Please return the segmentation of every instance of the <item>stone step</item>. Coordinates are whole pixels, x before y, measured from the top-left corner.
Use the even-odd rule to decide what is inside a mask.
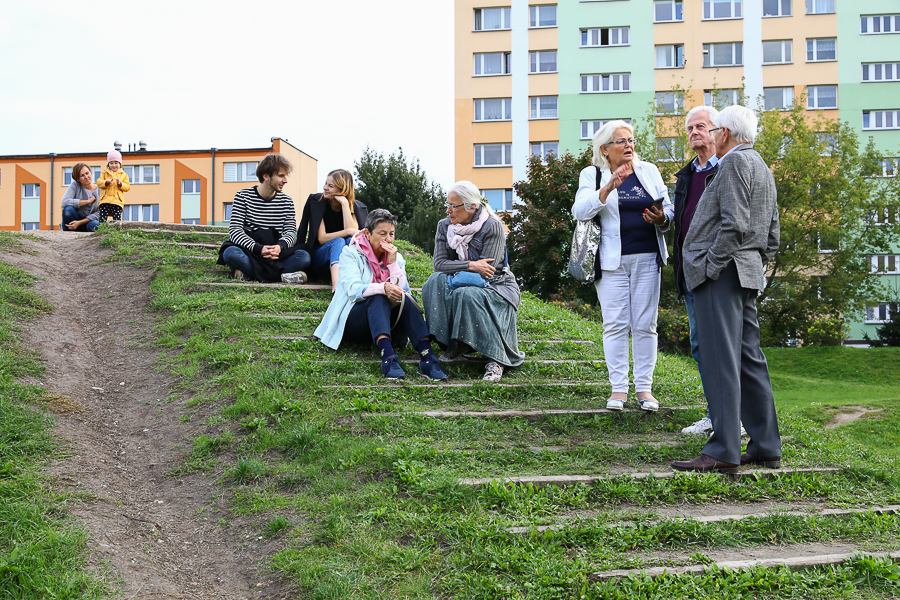
[[[194,285],[213,287],[233,287],[256,288],[262,288],[267,289],[283,287],[297,288],[315,290],[331,290],[330,284],[296,284],[274,283],[266,284],[266,283],[243,281],[245,282],[230,281],[225,282],[198,282]],[[411,288],[412,291],[417,292],[421,291],[421,288]],[[272,339],[283,339],[281,338],[269,338]]]
[[[408,387],[414,387],[433,388],[437,386],[446,387],[473,387],[478,384],[504,388],[545,387],[577,388],[588,387],[595,387],[600,383],[596,381],[568,382],[542,382],[520,383],[490,382],[484,382],[481,378],[458,382],[439,382],[429,381],[422,378],[411,381],[409,377],[407,380],[395,380],[385,381],[386,384]],[[337,384],[320,386],[325,389],[371,389],[374,384],[352,385],[344,385]]]
[[[182,230],[166,229],[156,229],[140,228],[138,231],[149,234],[158,234],[187,235],[210,236],[216,236],[219,238],[227,239],[228,231],[205,231]]]
[[[591,579],[597,581],[626,578],[632,575],[646,575],[655,577],[666,574],[682,574],[699,575],[713,568],[734,570],[761,567],[768,568],[782,566],[797,570],[819,566],[824,566],[841,564],[853,558],[857,553],[833,554],[730,561],[723,561],[711,564],[690,565],[686,566],[655,567],[643,569],[625,569],[595,572],[590,575]],[[875,553],[865,555],[874,558],[889,558],[894,562],[900,562],[900,551]]]
[[[612,411],[605,408],[598,408],[594,409],[550,409],[516,410],[472,411],[456,411],[442,410],[376,413],[363,413],[359,415],[365,417],[388,416],[394,417],[415,416],[421,416],[438,419],[459,418],[463,417],[474,418],[493,418],[497,419],[522,418],[529,420],[537,420],[553,416],[567,415],[578,416],[587,416],[603,414],[614,414],[618,412],[635,413],[642,413],[646,412],[639,409],[625,409],[621,411]],[[694,410],[701,407],[669,407],[661,406],[659,412],[664,413],[673,411]]]
[[[584,364],[601,365],[606,363],[603,359],[584,360],[570,359],[558,359],[530,360],[526,359],[524,363],[539,364]],[[473,358],[461,358],[449,363],[445,362],[441,364],[484,364],[492,360],[487,357],[480,356]],[[405,359],[400,362],[407,364],[418,364],[419,359]]]
[[[249,283],[229,283],[207,282],[199,282],[195,285],[209,286],[254,287],[264,287],[287,286],[290,284],[271,284]],[[519,344],[537,344],[542,343],[555,344],[568,343],[592,345],[595,342],[587,340],[519,340]],[[311,339],[313,338],[302,336],[273,336],[262,339],[281,340],[293,340],[302,341]],[[298,287],[314,289],[330,288],[330,286],[321,286],[315,287],[308,284],[301,285],[290,285],[290,287]],[[585,361],[588,362],[603,362],[598,359],[597,361]],[[411,288],[416,292],[420,288]],[[480,361],[470,361],[474,363]],[[462,363],[467,361],[458,361]]]
[[[178,223],[174,223],[156,222],[155,224],[159,226],[163,226],[167,229],[190,232],[199,232],[199,231],[228,233],[229,226],[205,225],[189,225]],[[138,230],[147,228],[148,222],[130,221],[112,221],[107,226],[122,229],[134,229]]]
[[[775,515],[802,516],[839,516],[872,512],[877,515],[889,515],[900,514],[900,505],[889,505],[891,506],[842,509],[823,509],[815,511],[803,510],[781,510],[734,514],[666,517],[662,520],[669,522],[682,522],[713,523],[727,521],[738,521],[750,518],[760,518]],[[506,528],[505,531],[514,534],[538,533],[563,530],[572,522],[582,527],[585,522],[585,514],[578,517],[564,517],[561,523],[538,526],[519,526]],[[613,527],[624,526],[632,526],[630,522],[608,524]]]
[[[324,313],[311,313],[307,315],[297,315],[275,314],[254,313],[248,316],[259,318],[268,318],[290,320],[319,319],[324,318]]]
[[[457,483],[467,486],[476,486],[487,485],[494,481],[505,484],[533,484],[536,488],[550,485],[563,486],[573,485],[578,483],[591,484],[597,481],[610,480],[627,474],[638,480],[651,478],[660,479],[672,478],[679,474],[686,476],[694,476],[715,475],[738,479],[758,480],[775,477],[780,474],[819,473],[826,473],[839,472],[841,468],[831,467],[811,467],[809,468],[785,468],[779,469],[745,468],[737,474],[709,473],[700,474],[696,473],[684,473],[672,471],[656,471],[619,473],[609,476],[587,475],[516,476],[506,477],[463,478]]]
[[[221,244],[217,244],[198,242],[183,242],[163,241],[147,240],[143,243],[154,245],[160,245],[189,247],[200,248],[216,249],[220,248]]]

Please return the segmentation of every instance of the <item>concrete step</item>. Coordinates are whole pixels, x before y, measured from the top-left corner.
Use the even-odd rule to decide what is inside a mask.
[[[256,288],[264,288],[268,289],[282,287],[286,287],[316,290],[331,290],[330,284],[293,284],[275,283],[267,284],[263,283],[246,281],[242,282],[232,281],[224,282],[197,282],[196,285],[212,287],[233,287]],[[414,292],[419,292],[422,288],[410,288]],[[217,248],[220,246],[214,246]]]
[[[162,241],[148,240],[143,243],[154,245],[160,245],[189,247],[200,248],[216,249],[220,248],[221,244],[217,244],[198,242],[184,242]]]
[[[154,234],[188,235],[209,236],[215,236],[223,241],[227,239],[228,233],[227,229],[224,231],[201,231],[187,230],[161,229],[142,228],[138,229],[141,233]]]
[[[601,359],[586,360],[562,359],[528,360],[526,357],[525,363],[538,364],[584,364],[601,365],[606,363]],[[491,358],[481,356],[473,358],[461,358],[451,363],[441,363],[444,364],[485,364],[491,360]],[[419,359],[404,359],[402,362],[406,364],[418,364]]]
[[[598,408],[594,409],[550,409],[516,410],[470,411],[457,411],[443,410],[373,413],[361,413],[360,416],[368,417],[387,416],[395,417],[414,416],[421,416],[438,419],[461,418],[460,417],[493,419],[523,418],[529,420],[538,420],[553,416],[587,416],[603,414],[614,414],[618,412],[635,413],[642,413],[646,412],[639,409],[625,409],[621,411],[612,411],[605,408]],[[663,407],[658,410],[662,413],[675,411],[694,410],[700,407]]]
[[[831,467],[811,467],[809,468],[784,468],[780,469],[744,468],[737,474],[707,473],[684,473],[671,471],[627,472],[608,476],[588,475],[517,476],[503,477],[465,478],[459,480],[459,485],[472,486],[487,485],[495,481],[504,484],[533,484],[536,488],[551,485],[560,486],[567,486],[581,483],[589,485],[598,481],[608,480],[627,475],[639,480],[648,478],[663,479],[671,478],[677,475],[688,476],[702,476],[711,475],[722,476],[734,479],[760,480],[782,475],[805,473],[825,473],[840,472],[841,468]]]
[[[154,222],[155,225],[164,227],[170,230],[174,230],[192,232],[206,231],[207,232],[221,232],[227,234],[229,228],[226,226],[204,225],[189,225],[178,223],[174,223]],[[108,226],[120,229],[137,230],[143,229],[148,227],[148,222],[130,221],[115,221],[108,223]]]

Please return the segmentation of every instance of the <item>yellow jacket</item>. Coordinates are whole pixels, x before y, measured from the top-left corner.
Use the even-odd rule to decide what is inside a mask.
[[[113,204],[123,208],[124,205],[124,192],[130,191],[130,184],[128,176],[122,168],[114,173],[107,167],[103,169],[96,183],[102,189],[99,204]],[[123,183],[120,189],[115,181],[116,177]],[[112,183],[108,187],[106,184],[106,179],[113,179]]]

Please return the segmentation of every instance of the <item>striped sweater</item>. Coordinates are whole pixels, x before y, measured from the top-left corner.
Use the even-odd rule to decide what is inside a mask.
[[[292,199],[282,192],[277,192],[275,196],[268,200],[263,199],[258,193],[256,185],[239,191],[234,195],[229,230],[229,241],[255,254],[261,254],[263,246],[253,240],[246,232],[274,227],[281,236],[278,242],[284,251],[295,244],[297,232],[295,207]]]

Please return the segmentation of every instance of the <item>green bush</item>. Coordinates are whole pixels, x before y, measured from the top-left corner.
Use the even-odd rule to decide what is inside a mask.
[[[657,322],[658,350],[662,352],[678,352],[689,356],[691,354],[689,321],[686,313],[673,309],[660,308]]]
[[[805,345],[830,346],[839,346],[845,340],[846,336],[842,319],[836,318],[825,318],[814,321],[808,330],[805,339]]]

